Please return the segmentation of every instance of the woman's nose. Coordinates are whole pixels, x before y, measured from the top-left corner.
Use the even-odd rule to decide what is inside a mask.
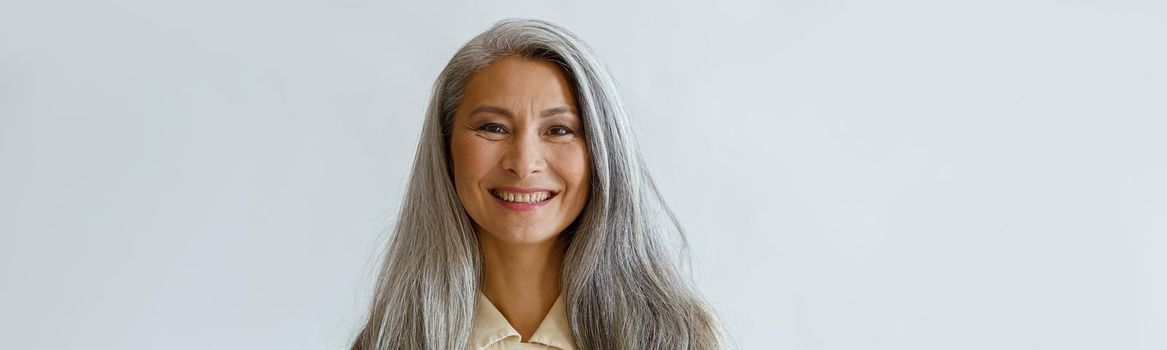
[[[512,172],[520,179],[524,179],[532,174],[543,172],[546,167],[546,162],[544,158],[544,147],[536,132],[524,132],[515,134],[503,160],[503,164],[504,168]]]

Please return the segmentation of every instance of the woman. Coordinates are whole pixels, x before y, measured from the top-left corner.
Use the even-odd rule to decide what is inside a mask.
[[[423,129],[405,200],[378,279],[368,318],[352,349],[708,349],[721,347],[721,330],[713,314],[677,267],[682,256],[668,246],[671,238],[684,239],[679,225],[662,199],[639,155],[615,84],[598,59],[582,41],[561,27],[539,20],[503,20],[470,41],[458,51],[438,77]]]

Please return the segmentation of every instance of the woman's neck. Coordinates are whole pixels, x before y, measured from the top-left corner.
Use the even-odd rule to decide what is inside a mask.
[[[485,276],[483,293],[520,334],[524,342],[529,340],[547,314],[560,292],[560,270],[565,250],[552,240],[547,242],[534,244],[516,244],[501,242],[487,234],[479,234],[479,243],[483,258]]]

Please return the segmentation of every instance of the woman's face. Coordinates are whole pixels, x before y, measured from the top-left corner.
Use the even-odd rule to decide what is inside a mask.
[[[589,157],[573,92],[568,80],[557,65],[548,61],[509,56],[497,60],[471,76],[464,89],[464,94],[451,127],[450,146],[455,186],[459,199],[473,221],[480,238],[490,238],[512,243],[541,243],[555,238],[579,215],[587,200],[589,188]]]

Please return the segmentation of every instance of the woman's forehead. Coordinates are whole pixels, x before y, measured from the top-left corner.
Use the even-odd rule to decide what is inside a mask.
[[[466,84],[461,108],[476,108],[480,105],[491,105],[513,110],[527,110],[536,113],[552,108],[565,107],[576,110],[576,104],[571,84],[562,70],[557,64],[549,61],[524,58],[516,56],[508,56],[497,60],[472,75]]]

